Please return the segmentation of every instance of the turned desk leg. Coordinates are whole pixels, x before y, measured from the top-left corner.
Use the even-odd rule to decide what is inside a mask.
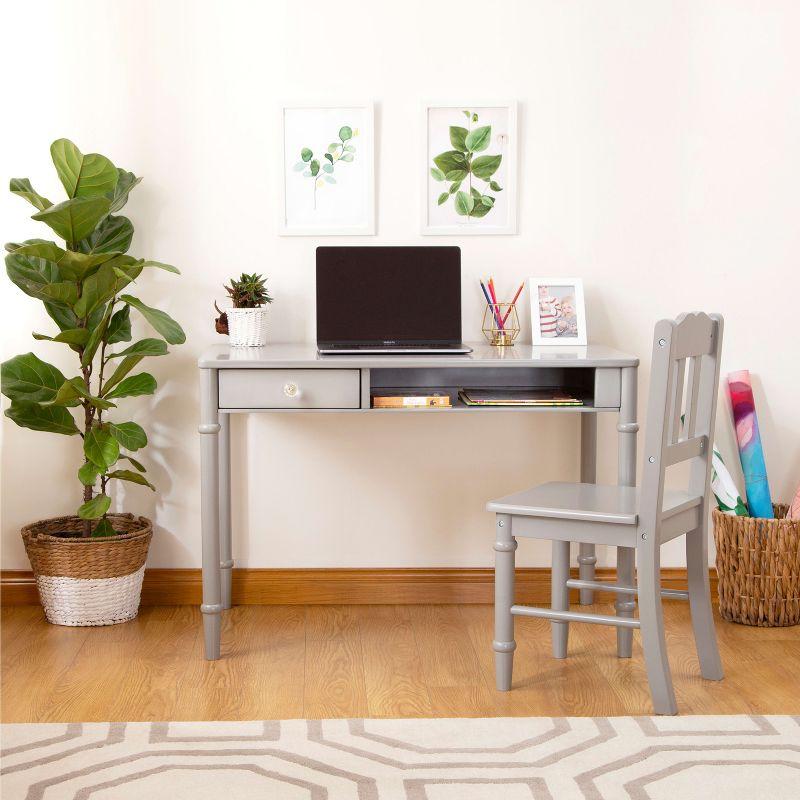
[[[585,483],[596,483],[597,441],[597,415],[593,413],[583,413],[579,415],[581,419],[580,464],[580,482]],[[579,571],[579,579],[593,581],[595,577],[595,566],[597,561],[594,544],[580,543],[578,559]],[[580,589],[580,605],[588,605],[593,603],[594,595],[592,589]]]
[[[617,428],[619,441],[618,454],[618,484],[626,486],[636,486],[637,435],[639,428],[637,421],[637,371],[635,367],[622,368],[621,403]],[[617,582],[624,586],[634,586],[635,548],[618,547],[617,552]],[[617,631],[617,648],[619,657],[632,657],[632,629],[619,627]],[[620,617],[633,617],[636,603],[634,595],[619,595],[616,604],[616,612]]]
[[[202,542],[202,600],[201,611],[203,616],[205,656],[209,661],[220,658],[220,642],[222,605],[221,601],[219,507],[219,436],[220,427],[218,410],[217,369],[200,369],[201,394],[199,431],[201,435],[201,520]]]
[[[230,440],[230,414],[218,414],[220,428],[219,435],[219,529],[220,543],[221,599],[223,609],[231,609],[232,579],[232,570],[234,563],[232,555],[231,508]]]

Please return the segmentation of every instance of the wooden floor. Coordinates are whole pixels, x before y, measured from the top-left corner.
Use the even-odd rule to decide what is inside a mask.
[[[196,607],[145,607],[131,623],[103,628],[69,628],[47,625],[38,606],[5,607],[2,611],[2,721],[198,720],[354,717],[559,715],[636,715],[652,713],[638,635],[634,635],[634,658],[616,659],[614,628],[572,624],[569,660],[551,659],[548,624],[541,620],[518,620],[514,688],[506,694],[494,691],[491,608],[487,606],[246,606],[237,607],[223,616],[223,659],[210,663],[203,660],[200,615]],[[718,622],[718,633],[726,677],[723,682],[706,682],[699,677],[687,607],[681,602],[667,602],[664,608],[671,662],[680,712],[688,714],[799,713],[800,628],[758,629]],[[610,606],[598,605],[595,610],[608,614]]]

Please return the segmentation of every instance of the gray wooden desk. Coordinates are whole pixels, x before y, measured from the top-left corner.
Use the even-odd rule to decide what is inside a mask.
[[[478,342],[470,355],[320,356],[311,344],[274,344],[259,348],[233,348],[226,345],[213,347],[199,359],[201,383],[201,482],[203,613],[206,659],[217,659],[220,655],[221,612],[231,606],[231,527],[229,414],[236,413],[324,413],[399,414],[580,413],[581,422],[581,482],[594,482],[596,469],[596,413],[615,411],[618,415],[618,480],[621,485],[635,485],[636,468],[637,358],[600,345],[572,349],[534,347],[524,344],[505,349]],[[582,407],[546,408],[470,408],[458,402],[457,389],[464,386],[472,388],[525,387],[568,387],[585,400]],[[452,409],[370,409],[371,389],[414,388],[449,390],[454,404]],[[582,545],[578,559],[581,579],[593,580],[595,559],[593,546]],[[582,590],[581,603],[591,603],[592,591]],[[623,567],[632,574],[633,562]]]

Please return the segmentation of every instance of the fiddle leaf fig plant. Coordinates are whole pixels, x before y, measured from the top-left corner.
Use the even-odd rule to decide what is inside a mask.
[[[145,357],[167,355],[167,344],[178,345],[186,340],[181,326],[168,315],[124,291],[148,267],[179,273],[173,265],[128,255],[134,231],[131,220],[118,214],[141,178],[117,167],[102,154],[84,154],[69,139],[59,139],[50,146],[51,158],[68,199],[55,204],[35,191],[27,177],[10,180],[10,191],[28,201],[37,210],[31,217],[46,224],[65,244],[38,238],[5,245],[7,277],[25,294],[41,301],[56,330],[33,334],[33,339],[61,344],[74,352],[75,372],[68,376],[32,352],[16,356],[0,365],[1,391],[11,402],[4,414],[21,427],[82,438],[83,462],[77,471],[76,482],[83,496],[77,514],[85,521],[83,536],[107,536],[116,533],[107,515],[111,502],[108,485],[115,479],[154,488],[144,475],[146,468],[131,455],[148,444],[143,428],[133,421],[116,421],[119,399],[155,393],[158,384],[149,372],[133,372]],[[143,338],[133,342],[131,310],[148,322],[160,338]]]

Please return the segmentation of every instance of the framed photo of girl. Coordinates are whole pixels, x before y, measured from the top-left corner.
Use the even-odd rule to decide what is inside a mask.
[[[586,318],[583,282],[581,278],[567,277],[530,277],[529,282],[529,294],[531,305],[532,342],[534,346],[585,346],[587,342]]]

